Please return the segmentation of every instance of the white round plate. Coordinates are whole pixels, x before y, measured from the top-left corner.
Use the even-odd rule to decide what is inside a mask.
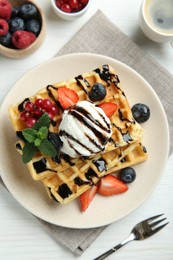
[[[44,220],[57,225],[73,228],[90,228],[102,226],[116,221],[130,213],[142,204],[155,187],[164,171],[164,168],[168,157],[169,141],[168,123],[162,106],[157,96],[148,83],[136,72],[124,64],[116,60],[104,56],[93,54],[88,54],[72,54],[63,56],[53,59],[38,66],[23,76],[13,87],[2,104],[0,112],[1,119],[0,130],[0,148],[1,152],[0,163],[2,170],[2,178],[8,189],[20,204],[33,214]],[[38,90],[58,81],[69,79],[82,73],[91,71],[104,64],[109,64],[114,67],[131,105],[138,102],[147,104],[151,110],[151,117],[147,122],[143,123],[144,133],[143,143],[148,150],[149,158],[145,163],[135,166],[137,177],[135,181],[129,185],[129,190],[124,194],[107,197],[96,195],[86,212],[82,213],[80,207],[78,199],[66,205],[60,205],[49,199],[45,190],[39,182],[32,180],[27,168],[21,161],[21,157],[14,148],[14,144],[17,140],[9,118],[8,111],[9,105],[18,102],[27,97],[34,95]]]

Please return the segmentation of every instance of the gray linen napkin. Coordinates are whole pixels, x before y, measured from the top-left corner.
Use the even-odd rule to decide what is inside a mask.
[[[168,119],[170,130],[170,154],[173,150],[173,97],[172,93],[173,77],[169,72],[152,59],[124,34],[99,10],[61,50],[57,55],[61,55],[69,53],[84,52],[97,53],[111,57],[121,61],[133,68],[149,82],[160,98],[165,109]],[[39,219],[38,220],[56,241],[69,249],[76,255],[81,255],[87,248],[97,237],[104,229],[106,227],[102,227],[93,229],[86,229],[82,230],[65,228],[53,225]]]

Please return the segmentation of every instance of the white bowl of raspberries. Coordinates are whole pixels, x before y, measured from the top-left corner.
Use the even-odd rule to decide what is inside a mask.
[[[51,2],[53,9],[58,16],[66,20],[72,20],[76,18],[77,17],[81,16],[83,14],[88,10],[91,0],[51,0]]]
[[[11,0],[0,0],[0,53],[6,56],[13,58],[22,58],[34,52],[42,43],[44,39],[45,35],[45,18],[43,12],[35,2],[31,0],[30,1],[26,0],[19,1]]]

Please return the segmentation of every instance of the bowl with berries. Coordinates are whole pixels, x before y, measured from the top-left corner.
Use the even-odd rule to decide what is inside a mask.
[[[85,13],[88,10],[91,0],[51,0],[52,7],[56,14],[63,19],[68,20],[73,20],[78,17]]]
[[[43,41],[45,37],[46,30],[45,25],[45,18],[44,14],[38,5],[32,0],[23,0],[19,1],[15,0],[0,0],[0,53],[8,57],[15,58],[22,58],[27,56],[31,54],[39,48]]]

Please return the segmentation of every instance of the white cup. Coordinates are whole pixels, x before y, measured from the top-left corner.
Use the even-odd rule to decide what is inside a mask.
[[[140,11],[139,22],[140,22],[140,26],[142,30],[147,37],[153,41],[158,42],[167,42],[173,40],[173,0],[143,0]]]

